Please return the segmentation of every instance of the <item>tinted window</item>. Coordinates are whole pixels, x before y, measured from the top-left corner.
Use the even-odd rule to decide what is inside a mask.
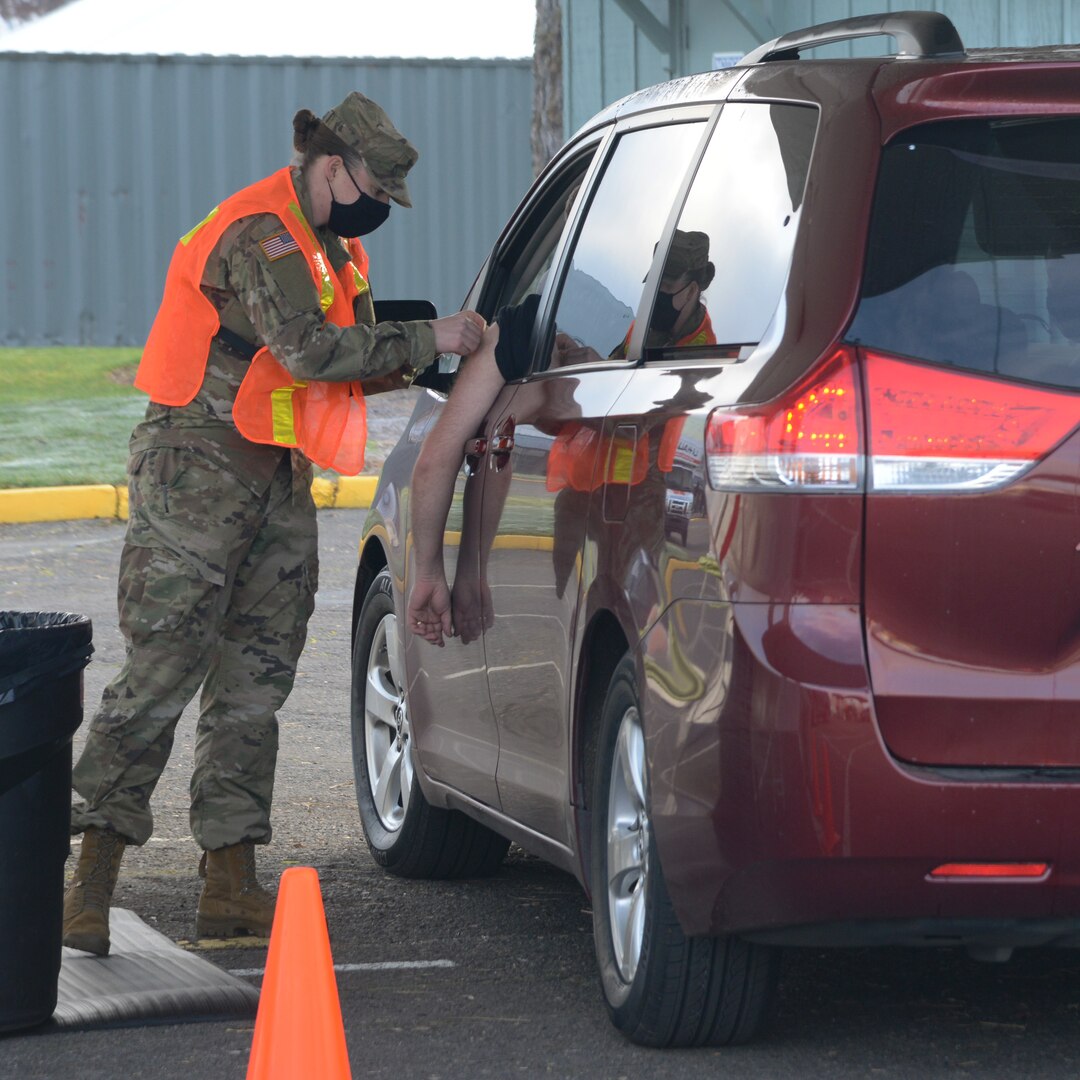
[[[596,149],[595,144],[547,182],[542,194],[506,247],[499,252],[484,290],[482,313],[498,319],[503,330],[500,339],[500,350],[507,354],[502,372],[509,381],[527,375],[533,348],[536,319],[540,297],[551,285],[551,267],[561,238],[568,228],[585,176]]]
[[[700,123],[688,123],[631,132],[619,139],[590,205],[572,257],[557,309],[556,322],[562,344],[572,341],[576,346],[563,362],[582,363],[618,355],[632,323],[655,248],[703,129]]]
[[[893,352],[946,364],[1070,388],[1080,386],[1080,121],[1072,119],[941,122],[916,128],[896,139],[884,150],[875,199],[861,303],[848,338]]]
[[[521,240],[511,256],[495,308],[522,303],[528,296],[542,293],[546,286],[551,265],[558,242],[566,227],[575,204],[584,174],[591,160],[591,153],[576,160],[557,178],[550,182],[543,201],[519,233]]]
[[[702,285],[700,304],[709,317],[716,342],[736,344],[760,342],[782,296],[789,270],[818,115],[816,108],[745,103],[725,105],[681,213],[666,264],[660,294],[694,278]],[[693,330],[702,320],[689,318],[675,340],[665,340],[654,309],[645,346],[702,344]],[[667,272],[673,258],[678,271],[687,270],[685,254],[678,245],[687,238],[699,238],[694,250],[707,240],[708,266],[703,275],[695,265],[681,279]]]

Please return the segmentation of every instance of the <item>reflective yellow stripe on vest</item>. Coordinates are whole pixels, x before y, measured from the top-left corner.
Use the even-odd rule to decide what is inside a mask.
[[[331,277],[325,262],[320,252],[315,252],[313,258],[322,280],[320,292],[320,305],[324,315],[334,303],[334,290]]]
[[[279,443],[295,445],[298,441],[295,424],[295,418],[292,398],[294,391],[306,387],[307,382],[296,382],[290,386],[277,388],[271,392],[271,409],[274,440]]]
[[[333,304],[335,295],[331,277],[320,251],[315,251],[314,256],[314,263],[321,279],[320,294],[320,303],[321,311],[325,314]],[[319,243],[299,206],[294,202],[289,202],[288,209],[305,231],[314,246],[318,247]]]
[[[221,206],[215,206],[208,215],[180,239],[180,244],[184,246],[188,245],[197,233],[217,215]]]

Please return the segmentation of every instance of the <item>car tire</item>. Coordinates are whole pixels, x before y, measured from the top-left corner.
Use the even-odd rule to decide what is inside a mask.
[[[508,840],[460,812],[432,807],[425,798],[415,775],[404,686],[404,668],[399,643],[391,576],[385,569],[374,580],[365,597],[357,627],[353,655],[351,706],[352,757],[360,818],[371,854],[378,864],[395,875],[412,878],[457,878],[486,876],[496,872],[510,846]]]
[[[593,788],[591,883],[595,947],[604,995],[613,1023],[632,1041],[657,1048],[741,1044],[758,1033],[770,1012],[776,983],[778,950],[733,937],[688,937],[681,929],[668,894],[649,821],[648,781],[640,705],[632,657],[625,657],[614,672],[603,707]]]

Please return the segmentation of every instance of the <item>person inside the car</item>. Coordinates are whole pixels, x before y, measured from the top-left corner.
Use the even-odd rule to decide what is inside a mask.
[[[454,478],[462,463],[464,443],[475,434],[505,383],[525,373],[518,369],[529,352],[527,347],[540,295],[532,293],[519,305],[502,309],[484,332],[480,346],[465,359],[441,415],[425,439],[413,470],[411,493],[412,545],[415,562],[407,612],[409,630],[441,648],[444,638],[455,634],[451,610],[451,596],[443,565],[443,533],[454,490]]]
[[[505,384],[526,375],[532,330],[547,270],[520,303],[503,307],[484,332],[480,345],[464,362],[439,419],[424,440],[412,475],[411,510],[415,566],[407,613],[410,631],[441,647],[455,632],[451,611],[451,596],[443,568],[442,539],[454,489],[454,478],[461,464],[465,442],[473,436]],[[558,229],[565,227],[580,189],[580,181],[572,186],[563,200]],[[551,363],[561,363],[557,342]]]

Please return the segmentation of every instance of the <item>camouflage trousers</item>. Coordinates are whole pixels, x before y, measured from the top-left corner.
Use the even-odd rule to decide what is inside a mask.
[[[118,582],[120,627],[127,647],[123,669],[105,690],[72,778],[78,796],[72,812],[72,832],[94,826],[111,828],[136,844],[145,843],[153,829],[150,799],[169,756],[179,716],[202,686],[191,782],[191,829],[201,847],[211,850],[244,841],[267,843],[271,835],[270,814],[278,741],[277,712],[290,693],[313,605],[318,573],[315,510],[308,483],[293,483],[288,453],[265,491],[255,493],[235,475],[194,450],[160,447],[134,454],[129,465],[129,522]]]

